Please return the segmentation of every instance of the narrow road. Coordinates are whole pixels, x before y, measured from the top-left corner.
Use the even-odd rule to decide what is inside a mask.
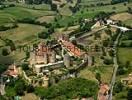
[[[5,94],[5,85],[3,81],[3,77],[1,75],[0,80],[0,94],[3,95]]]
[[[113,62],[114,64],[113,65],[114,69],[113,74],[110,85],[110,93],[108,99],[108,100],[112,100],[112,97],[114,85],[115,83],[117,70],[119,65],[118,66],[117,55],[117,46],[119,41],[120,35],[121,37],[122,32],[120,33],[119,34],[116,39],[114,43],[113,50],[114,48],[114,53]]]
[[[84,34],[76,39],[76,40],[80,40],[88,37],[94,34],[95,33],[96,33],[108,27],[106,26],[104,26],[100,28],[89,32]]]

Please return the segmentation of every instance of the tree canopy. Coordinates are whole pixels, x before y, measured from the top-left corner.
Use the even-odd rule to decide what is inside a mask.
[[[62,81],[57,84],[45,89],[41,87],[37,87],[35,90],[35,93],[41,97],[46,98],[44,99],[62,98],[62,97],[66,99],[76,98],[89,97],[94,97],[97,93],[98,88],[98,84],[96,82],[80,78],[73,78],[75,79],[70,79]]]

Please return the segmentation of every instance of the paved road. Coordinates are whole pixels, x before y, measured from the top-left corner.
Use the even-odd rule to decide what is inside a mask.
[[[112,97],[114,85],[115,83],[117,70],[119,65],[118,66],[117,55],[117,49],[116,51],[117,47],[118,44],[119,40],[119,39],[122,33],[118,33],[120,34],[118,35],[115,42],[114,43],[113,50],[114,48],[114,53],[113,62],[114,64],[113,65],[114,69],[112,78],[110,86],[110,93],[108,99],[108,100],[112,100]]]

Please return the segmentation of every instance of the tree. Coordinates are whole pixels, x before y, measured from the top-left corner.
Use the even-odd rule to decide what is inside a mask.
[[[28,85],[27,88],[27,92],[30,93],[34,92],[34,87],[32,85]]]
[[[101,82],[101,74],[98,72],[97,71],[95,76],[96,78],[99,82],[100,84]]]
[[[114,57],[114,50],[111,49],[109,52],[109,55],[112,57]]]
[[[131,87],[128,91],[127,96],[127,100],[131,100],[132,98],[132,89]]]
[[[113,60],[111,59],[105,58],[104,60],[104,64],[108,65],[113,64]]]
[[[55,4],[51,4],[51,10],[56,11],[57,11],[57,5]]]
[[[5,71],[7,70],[8,66],[4,65],[1,65],[0,63],[0,74],[1,74]]]
[[[124,87],[122,83],[120,82],[116,82],[114,86],[114,92],[117,93],[118,93],[123,90],[123,86]]]
[[[36,88],[35,91],[36,94],[42,97],[45,97],[45,99],[51,100],[51,99],[64,97],[65,95],[66,99],[70,99],[78,97],[82,98],[83,97],[88,97],[95,96],[98,90],[98,84],[94,81],[92,81],[80,78],[73,78],[75,79],[70,79],[62,81],[61,81],[57,84],[45,89],[46,88],[39,87],[41,88]]]
[[[24,91],[26,90],[26,85],[24,80],[20,79],[15,83],[15,88],[16,94],[21,96],[24,95]]]
[[[38,37],[43,39],[47,39],[50,35],[48,32],[42,31],[44,32],[38,33]]]
[[[128,12],[131,13],[132,13],[132,11],[131,7],[128,7]]]
[[[126,72],[126,70],[123,65],[121,65],[118,67],[117,74],[118,75],[124,75]]]
[[[128,68],[129,68],[130,64],[130,61],[126,61],[125,67]]]
[[[8,49],[7,48],[3,48],[5,49],[2,49],[2,55],[5,56],[9,55],[10,53]]]
[[[21,68],[25,71],[30,69],[29,68],[28,64],[23,63],[21,66],[23,67]]]
[[[16,50],[15,44],[12,40],[8,39],[3,40],[5,41],[6,45],[6,46],[10,46],[10,50],[12,51]]]

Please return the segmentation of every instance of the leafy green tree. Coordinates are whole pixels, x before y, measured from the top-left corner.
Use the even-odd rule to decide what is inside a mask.
[[[16,94],[21,96],[24,95],[24,91],[26,90],[26,85],[24,80],[20,79],[15,83],[15,88]]]
[[[119,81],[115,83],[114,88],[114,92],[117,93],[118,93],[123,90],[124,85],[120,82]]]
[[[99,82],[100,84],[101,82],[101,74],[98,72],[96,72],[95,76],[96,78]]]
[[[34,87],[32,85],[28,85],[27,88],[27,92],[30,93],[34,92]]]
[[[2,51],[2,55],[5,56],[9,55],[10,53],[8,49],[7,48],[3,48]]]
[[[4,65],[1,65],[0,63],[0,74],[1,74],[5,71],[7,70],[8,66]]]

